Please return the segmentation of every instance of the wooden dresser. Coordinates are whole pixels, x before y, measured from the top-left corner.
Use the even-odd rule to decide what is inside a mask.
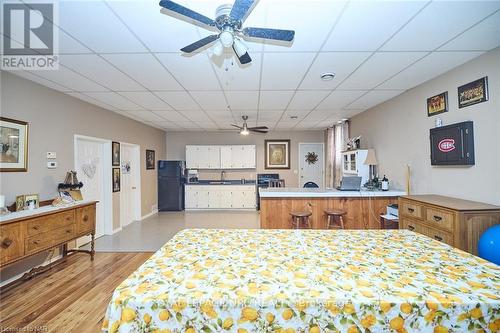
[[[68,250],[66,244],[71,241],[86,235],[91,235],[91,251],[77,250],[80,252],[86,252],[90,254],[92,261],[94,256],[94,237],[95,233],[96,201],[90,201],[62,208],[44,207],[29,213],[24,211],[19,213],[12,213],[12,216],[5,216],[0,223],[0,268],[30,256],[59,246],[63,246],[63,256],[70,252],[78,251],[76,250]]]
[[[483,232],[490,227],[496,224],[500,224],[500,206],[436,195],[411,195],[399,197],[399,221],[400,229],[407,229],[418,232],[473,254],[477,255],[477,248],[479,239]]]

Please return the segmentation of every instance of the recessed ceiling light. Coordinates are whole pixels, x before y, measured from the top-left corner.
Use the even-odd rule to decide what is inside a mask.
[[[334,79],[335,75],[334,73],[328,72],[326,73],[321,74],[321,76],[320,76],[323,81],[330,81]]]

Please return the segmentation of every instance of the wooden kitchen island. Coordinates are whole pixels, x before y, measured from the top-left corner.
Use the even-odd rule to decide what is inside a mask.
[[[269,188],[260,190],[260,226],[264,229],[291,229],[291,220],[290,211],[310,211],[312,214],[310,218],[312,229],[326,229],[326,222],[325,209],[334,209],[343,210],[347,212],[344,218],[345,229],[380,229],[380,215],[385,214],[387,205],[398,202],[398,197],[405,195],[404,191],[340,191],[332,189],[290,188]]]

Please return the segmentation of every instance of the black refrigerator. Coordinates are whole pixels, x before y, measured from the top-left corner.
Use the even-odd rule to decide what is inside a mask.
[[[180,211],[184,210],[184,185],[186,181],[185,172],[185,161],[164,161],[160,160],[158,163],[158,207],[159,211]]]

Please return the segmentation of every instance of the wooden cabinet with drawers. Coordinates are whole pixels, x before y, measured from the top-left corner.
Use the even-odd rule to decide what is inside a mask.
[[[500,223],[500,207],[488,204],[476,202],[436,195],[412,195],[399,197],[399,224],[401,229],[408,229],[428,236],[432,238],[471,253],[477,255],[477,247],[479,239],[482,234],[487,228]]]
[[[59,208],[34,210],[32,214],[26,214],[26,212],[16,213],[6,216],[0,223],[0,267],[2,267],[27,257],[59,246],[63,246],[63,255],[76,250],[67,250],[66,244],[71,241],[83,236],[88,235],[92,235],[91,247],[91,251],[81,251],[90,253],[92,260],[94,255],[95,216],[96,202],[87,202],[63,208]]]

